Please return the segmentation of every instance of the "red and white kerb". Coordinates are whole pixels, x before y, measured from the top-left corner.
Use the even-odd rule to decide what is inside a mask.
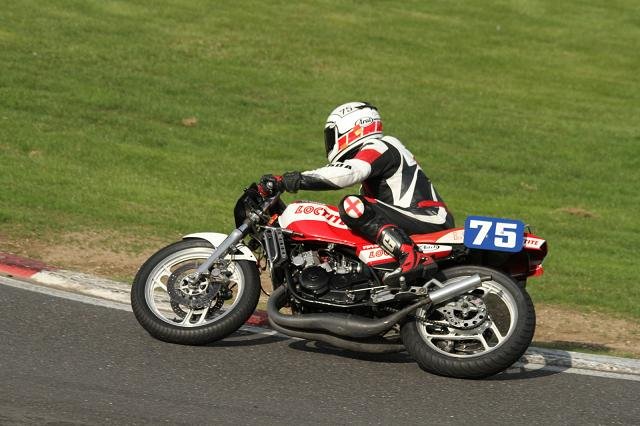
[[[355,196],[347,196],[343,202],[343,206],[345,213],[349,216],[353,218],[360,218],[364,213],[365,206],[361,199]]]

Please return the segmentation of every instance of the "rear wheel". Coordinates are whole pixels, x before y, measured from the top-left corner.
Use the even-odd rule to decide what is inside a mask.
[[[256,265],[248,260],[226,261],[220,265],[220,270],[194,284],[186,280],[210,255],[214,249],[209,242],[202,240],[185,240],[167,246],[152,256],[139,270],[134,280],[131,292],[132,309],[138,321],[152,336],[164,341],[181,344],[199,345],[222,339],[237,330],[249,318],[256,308],[260,292],[260,283]]]
[[[409,353],[424,370],[440,375],[461,378],[480,378],[492,375],[505,370],[522,356],[530,344],[535,330],[535,311],[528,293],[505,274],[489,268],[473,266],[461,266],[440,271],[438,278],[445,286],[461,279],[477,274],[492,278],[483,282],[479,288],[439,305],[416,310],[416,320],[405,323],[401,330],[402,339]]]

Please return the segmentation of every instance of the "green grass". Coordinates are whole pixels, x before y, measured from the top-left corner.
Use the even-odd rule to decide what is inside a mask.
[[[0,14],[0,234],[16,239],[25,236],[46,238],[92,228],[142,238],[152,236],[170,241],[187,232],[206,230],[228,231],[232,226],[231,207],[243,188],[264,173],[313,168],[323,165],[322,128],[327,113],[341,102],[362,98],[379,105],[387,131],[405,141],[442,193],[460,224],[468,213],[523,219],[550,243],[546,275],[529,286],[535,300],[590,308],[640,319],[640,294],[636,261],[640,245],[639,193],[640,179],[640,11],[635,1],[434,1],[361,2],[329,0],[315,2],[168,0],[145,1],[73,0],[42,1],[6,0]],[[339,193],[303,193],[299,196],[336,202]],[[571,215],[564,208],[590,211],[587,217]],[[181,120],[196,116],[196,127],[184,127]]]

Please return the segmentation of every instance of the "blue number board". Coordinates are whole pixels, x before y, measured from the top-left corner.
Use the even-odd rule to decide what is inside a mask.
[[[524,223],[517,220],[477,216],[468,216],[465,222],[464,235],[464,245],[470,248],[489,250],[512,252],[518,252],[522,250],[524,239]]]

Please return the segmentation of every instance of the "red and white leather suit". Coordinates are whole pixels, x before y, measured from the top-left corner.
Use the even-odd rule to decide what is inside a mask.
[[[389,136],[369,138],[361,145],[341,156],[339,160],[318,169],[302,172],[286,173],[284,178],[288,190],[330,190],[344,188],[361,183],[360,195],[345,196],[340,204],[341,218],[349,227],[363,235],[373,242],[377,240],[382,227],[388,224],[394,224],[405,230],[409,234],[416,234],[434,232],[454,227],[454,220],[440,196],[410,151],[396,138]]]

